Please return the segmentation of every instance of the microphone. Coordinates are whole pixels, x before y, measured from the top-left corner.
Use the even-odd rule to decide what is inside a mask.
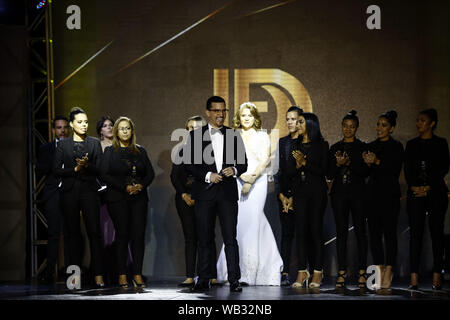
[[[206,188],[206,190],[209,190],[215,183],[214,182],[210,182]],[[223,175],[222,170],[220,173],[217,174],[222,177]]]

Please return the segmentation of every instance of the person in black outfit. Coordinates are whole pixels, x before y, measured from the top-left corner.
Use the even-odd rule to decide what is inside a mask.
[[[363,152],[366,151],[366,144],[355,137],[359,124],[359,119],[356,114],[356,111],[352,110],[343,117],[342,124],[343,139],[331,146],[329,154],[329,167],[328,178],[333,181],[330,195],[336,226],[336,241],[338,264],[338,275],[335,287],[340,288],[344,287],[347,275],[347,263],[346,258],[349,217],[350,211],[357,239],[359,268],[358,286],[362,288],[366,286],[367,249],[368,243],[366,229],[366,220],[364,204],[365,179],[368,174],[368,167],[362,157]]]
[[[247,170],[247,159],[243,142],[238,132],[223,125],[226,114],[225,101],[222,97],[213,96],[206,101],[206,112],[209,124],[191,132],[186,149],[190,152],[190,163],[185,167],[195,178],[192,188],[192,197],[195,201],[196,226],[198,241],[198,272],[199,278],[192,291],[203,291],[209,289],[209,281],[212,277],[211,270],[211,245],[214,241],[215,221],[218,213],[224,241],[229,283],[231,292],[241,292],[242,288],[239,283],[240,276],[239,259],[239,250],[236,238],[236,232],[238,208],[238,190],[236,178]]]
[[[69,133],[69,129],[68,118],[61,116],[56,116],[52,123],[52,132],[55,137],[53,141],[40,146],[37,156],[36,170],[38,181],[44,176],[46,176],[41,200],[44,204],[44,213],[47,220],[48,230],[47,259],[47,265],[43,280],[46,282],[51,282],[55,280],[55,270],[57,262],[59,243],[62,225],[62,216],[60,204],[60,194],[58,189],[61,179],[56,177],[52,171],[53,162],[56,148],[59,142],[63,139],[68,137]]]
[[[145,233],[148,203],[149,198],[146,190],[153,180],[155,175],[146,151],[142,146],[136,144],[135,126],[131,119],[121,116],[114,124],[113,133],[113,144],[105,149],[100,171],[102,180],[107,184],[105,198],[116,232],[116,262],[119,275],[119,287],[127,288],[126,264],[129,240],[132,256],[132,263],[133,285],[137,288],[142,288],[146,286],[142,278],[142,272],[145,244]]]
[[[176,190],[175,201],[177,212],[181,221],[185,242],[185,252],[186,278],[179,286],[186,287],[194,285],[194,279],[197,256],[197,240],[195,224],[195,212],[194,208],[195,200],[193,200],[191,195],[192,191],[192,185],[194,178],[191,174],[187,172],[185,166],[182,162],[179,164],[173,163],[170,176],[172,184]],[[201,127],[204,123],[204,119],[200,116],[192,116],[186,122],[186,130],[191,131]],[[216,261],[216,248],[214,242],[211,248],[212,255],[211,256],[212,277],[210,280],[210,285],[217,285],[217,273],[215,261]],[[179,157],[183,158],[183,151],[181,147]]]
[[[405,176],[408,184],[407,199],[407,210],[409,218],[410,232],[410,266],[411,278],[410,289],[417,289],[421,250],[426,216],[428,211],[428,223],[432,242],[433,254],[433,279],[432,288],[439,291],[442,286],[441,275],[443,267],[444,241],[444,220],[448,205],[447,186],[444,179],[449,170],[450,159],[447,139],[439,137],[434,134],[438,120],[437,110],[433,109],[427,109],[420,112],[416,121],[416,125],[419,136],[407,142],[405,150],[405,161],[404,166]]]
[[[393,269],[396,263],[397,247],[397,225],[400,208],[400,198],[401,194],[400,190],[399,177],[401,171],[403,160],[403,147],[401,143],[391,137],[396,125],[397,113],[394,111],[389,111],[379,116],[376,129],[378,138],[372,142],[367,147],[368,151],[363,153],[363,159],[369,167],[369,178],[366,190],[367,190],[369,234],[371,251],[374,264],[379,266],[382,273],[381,289],[389,289],[393,278]],[[383,237],[384,239],[384,249],[383,246]]]
[[[297,144],[297,140],[299,135],[297,124],[298,119],[303,110],[297,106],[292,106],[287,110],[286,117],[286,123],[289,133],[287,136],[280,138],[278,146],[279,167],[278,172],[274,176],[275,192],[278,196],[278,200],[281,226],[281,248],[280,252],[283,262],[283,267],[281,279],[281,286],[288,286],[291,284],[289,278],[289,270],[293,239],[295,234],[295,218],[293,204],[292,179],[287,174],[288,159],[292,157],[292,152]]]
[[[298,123],[299,127],[298,131],[301,136],[298,140],[297,147],[292,153],[294,161],[290,160],[288,171],[290,176],[294,178],[293,189],[293,197],[296,220],[297,253],[298,265],[298,274],[296,282],[291,286],[296,287],[302,287],[304,282],[308,282],[309,276],[308,265],[314,272],[309,288],[319,288],[323,277],[323,218],[328,199],[327,192],[326,174],[328,169],[328,158],[329,146],[327,141],[325,141],[320,131],[320,127],[318,118],[314,113],[304,112],[299,118]]]
[[[64,217],[64,222],[66,226],[70,260],[70,264],[81,266],[82,250],[80,224],[80,208],[82,212],[90,243],[92,270],[95,276],[95,284],[99,287],[104,287],[103,274],[103,263],[102,238],[99,220],[99,198],[97,192],[99,186],[97,178],[102,154],[101,146],[98,139],[87,135],[88,121],[86,113],[81,108],[73,108],[70,113],[69,123],[73,130],[73,136],[59,142],[55,154],[53,169],[55,176],[62,179],[61,190],[61,201]]]

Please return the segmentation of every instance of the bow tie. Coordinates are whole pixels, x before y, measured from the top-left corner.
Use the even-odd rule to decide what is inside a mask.
[[[226,130],[227,129],[223,126],[219,129],[217,129],[212,127],[211,130],[211,135],[213,135],[217,133],[219,133],[223,135],[225,134]]]

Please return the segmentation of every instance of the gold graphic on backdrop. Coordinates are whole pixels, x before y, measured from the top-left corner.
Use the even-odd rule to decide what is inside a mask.
[[[287,135],[288,133],[285,123],[285,117],[287,109],[292,105],[298,105],[305,111],[312,112],[312,104],[309,94],[300,81],[290,74],[279,69],[234,69],[234,109],[236,109],[242,103],[250,100],[250,84],[261,84],[261,87],[269,93],[275,102],[276,116],[275,126],[271,128],[264,127],[271,136],[272,148],[272,152],[276,145],[279,137]],[[229,73],[228,69],[214,69],[214,95],[218,95],[224,98],[229,109],[230,113],[225,124],[228,125],[228,119],[232,118],[235,112],[230,104],[229,91]],[[268,112],[268,101],[250,101],[255,104],[260,112]],[[271,134],[278,131],[278,134]]]

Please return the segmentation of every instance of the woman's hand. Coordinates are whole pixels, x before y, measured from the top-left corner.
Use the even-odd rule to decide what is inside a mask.
[[[139,193],[143,188],[144,187],[140,184],[135,184],[131,185],[127,185],[126,190],[126,191],[129,195],[133,195]]]
[[[429,186],[412,186],[411,189],[415,197],[426,197],[431,189],[431,187]]]
[[[248,194],[252,186],[252,184],[248,183],[244,183],[243,187],[242,188],[241,192],[243,195]]]
[[[363,152],[362,157],[363,155],[363,159],[367,165],[370,165],[375,164],[379,165],[380,161],[376,156],[376,154],[372,152],[368,151],[367,152]]]
[[[351,164],[350,163],[350,159],[347,153],[345,152],[338,151],[335,155],[336,159],[336,163],[338,167]]]
[[[256,175],[254,174],[242,174],[240,177],[240,179],[246,183],[252,184],[254,183],[256,179]]]
[[[191,197],[191,195],[187,193],[183,193],[181,196],[182,198],[189,207],[192,207],[195,203],[195,202]]]
[[[88,153],[87,153],[80,159],[81,158],[76,158],[77,165],[74,170],[77,172],[84,168],[88,167],[88,162],[89,158],[88,157]]]
[[[306,157],[303,153],[298,150],[294,150],[293,152],[292,150],[292,154],[296,161],[296,168],[298,169],[301,167],[306,165]]]

